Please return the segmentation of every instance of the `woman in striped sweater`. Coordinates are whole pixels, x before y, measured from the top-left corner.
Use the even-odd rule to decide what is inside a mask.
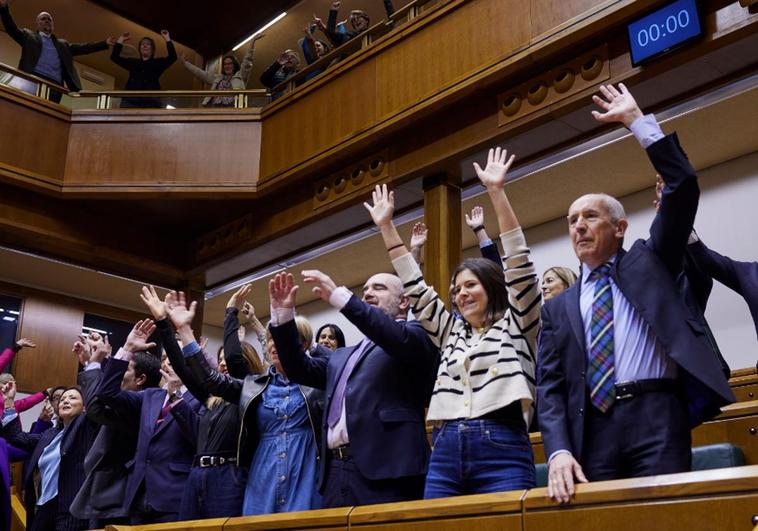
[[[382,235],[394,267],[404,284],[412,303],[412,310],[441,352],[441,361],[428,412],[428,420],[435,423],[433,450],[425,487],[425,498],[482,493],[531,488],[535,485],[535,469],[527,429],[534,410],[536,342],[541,302],[538,281],[521,228],[504,191],[505,176],[514,158],[499,148],[489,151],[488,163],[484,171],[475,162],[474,167],[491,200],[498,219],[501,241],[504,249],[503,268],[487,259],[477,258],[464,260],[454,272],[451,282],[451,305],[463,318],[456,318],[439,298],[433,287],[427,285],[418,266],[406,248],[393,224],[394,196],[385,186],[375,188],[372,205],[365,204]]]

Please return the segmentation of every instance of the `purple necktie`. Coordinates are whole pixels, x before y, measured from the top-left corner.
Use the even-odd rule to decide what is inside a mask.
[[[329,409],[327,419],[329,428],[333,428],[337,424],[340,419],[347,381],[353,369],[363,353],[373,344],[370,340],[364,339],[355,349],[348,359],[337,383]]]

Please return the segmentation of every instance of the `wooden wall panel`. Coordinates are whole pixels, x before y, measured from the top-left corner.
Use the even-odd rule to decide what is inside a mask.
[[[186,186],[242,185],[252,187],[258,179],[261,135],[260,121],[253,118],[247,121],[210,121],[201,114],[198,120],[156,121],[120,121],[118,113],[95,121],[74,119],[71,129],[65,175],[66,187],[95,186],[107,183],[108,187],[163,184]]]
[[[305,97],[294,100],[274,113],[266,116],[263,125],[261,176],[265,176],[281,171],[318,153],[322,148],[349,137],[373,124],[376,119],[376,75],[375,60],[371,59],[358,65],[343,75],[339,75]]]
[[[28,392],[35,392],[54,385],[75,385],[78,363],[76,357],[71,351],[72,345],[83,325],[84,311],[80,308],[36,294],[27,297],[24,301],[19,333],[19,337],[28,337],[34,340],[38,346],[34,349],[25,349],[17,356],[14,373],[17,380],[19,389]]]
[[[489,1],[475,0],[464,4],[405,39],[401,40],[377,57],[377,97],[379,118],[395,113],[403,108],[416,103],[424,97],[439,91],[454,82],[460,81],[473,71],[485,67],[526,47],[530,41],[529,4],[520,0],[505,0]]]
[[[68,140],[69,128],[67,120],[61,118],[60,112],[47,111],[47,104],[31,97],[19,96],[11,89],[0,87],[0,122],[3,132],[0,144],[0,172],[32,182],[38,181],[43,184],[59,185],[64,172]]]
[[[530,0],[529,5],[532,27],[531,33],[533,38],[538,38],[545,33],[567,22],[576,17],[601,9],[606,6],[620,3],[620,0]]]

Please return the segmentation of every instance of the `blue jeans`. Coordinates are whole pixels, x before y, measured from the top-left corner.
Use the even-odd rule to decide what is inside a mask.
[[[446,421],[441,427],[433,430],[433,448],[426,480],[424,498],[428,499],[460,495],[489,493],[534,488],[536,480],[533,455],[526,428],[522,423],[487,420]]]
[[[248,474],[247,468],[241,468],[231,464],[226,464],[221,466],[204,468],[193,466],[185,485],[179,513],[179,520],[194,520],[199,519],[241,516],[242,512],[242,505]]]

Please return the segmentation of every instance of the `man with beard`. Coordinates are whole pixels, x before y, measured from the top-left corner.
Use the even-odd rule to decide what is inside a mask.
[[[326,390],[326,402],[322,428],[319,490],[324,494],[324,508],[401,501],[421,498],[429,454],[424,421],[424,409],[429,400],[439,360],[439,352],[419,323],[406,320],[410,302],[398,277],[385,273],[373,275],[364,286],[361,300],[344,287],[339,287],[326,275],[319,271],[303,271],[304,281],[314,285],[313,292],[337,309],[366,336],[357,346],[339,348],[325,357],[309,357],[300,343],[294,321],[296,287],[291,274],[281,273],[270,281],[271,313],[271,331],[281,363],[288,377],[294,382]]]

